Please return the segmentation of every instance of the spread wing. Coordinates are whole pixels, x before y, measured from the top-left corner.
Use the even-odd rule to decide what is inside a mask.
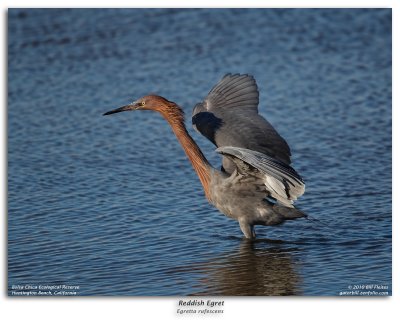
[[[263,153],[288,165],[290,164],[290,150],[288,145],[285,140],[281,137],[267,120],[258,114],[258,109],[259,95],[257,85],[253,77],[249,75],[227,74],[220,81],[209,93],[203,102],[199,103],[194,107],[192,117],[193,127],[218,147],[231,146],[248,149]],[[234,171],[235,167],[229,158],[224,157],[223,162],[223,166],[226,171],[230,173]]]
[[[220,147],[215,151],[229,158],[235,163],[238,170],[241,174],[255,176],[262,179],[270,196],[274,198],[287,207],[293,207],[293,201],[295,200],[303,194],[305,190],[305,186],[304,182],[298,173],[290,166],[276,159],[256,151],[234,147]]]
[[[212,88],[205,100],[205,106],[207,110],[215,111],[217,109],[227,109],[238,108],[253,113],[258,113],[259,94],[256,82],[252,76],[248,75],[226,74],[219,82],[217,85]]]

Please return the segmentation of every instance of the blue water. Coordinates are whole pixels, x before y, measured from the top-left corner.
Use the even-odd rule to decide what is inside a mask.
[[[357,9],[304,9],[221,9],[39,10],[12,9],[8,11],[8,286],[10,295],[13,285],[78,285],[80,295],[337,295],[356,285],[386,285],[391,295],[391,65],[391,9]],[[260,92],[260,110],[292,147],[294,166],[306,181],[306,192],[296,205],[318,221],[294,220],[277,227],[256,227],[259,240],[252,243],[245,241],[236,222],[223,216],[204,199],[201,185],[169,127],[159,115],[148,112],[123,113],[103,118],[103,113],[152,92],[176,102],[184,108],[190,132],[213,164],[219,166],[219,157],[210,143],[190,127],[191,108],[204,97],[215,83],[227,72],[251,73],[256,78]]]

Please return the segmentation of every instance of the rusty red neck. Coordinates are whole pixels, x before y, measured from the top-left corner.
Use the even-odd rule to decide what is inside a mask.
[[[167,106],[164,106],[157,109],[168,122],[192,165],[199,178],[205,192],[206,198],[211,202],[210,185],[210,176],[212,167],[196,143],[187,131],[184,122],[184,114],[181,108],[173,102],[169,102]]]

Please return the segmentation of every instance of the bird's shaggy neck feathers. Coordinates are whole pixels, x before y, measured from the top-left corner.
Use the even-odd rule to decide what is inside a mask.
[[[184,122],[184,112],[179,106],[172,102],[165,100],[162,107],[158,108],[158,110],[170,125],[173,131],[185,152],[198,176],[201,182],[205,192],[206,198],[211,202],[210,183],[210,176],[212,167],[201,151],[196,143],[187,131]]]

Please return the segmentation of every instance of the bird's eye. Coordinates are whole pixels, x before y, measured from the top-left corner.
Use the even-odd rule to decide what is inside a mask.
[[[145,105],[145,101],[141,101],[140,104],[142,106],[144,106]]]

